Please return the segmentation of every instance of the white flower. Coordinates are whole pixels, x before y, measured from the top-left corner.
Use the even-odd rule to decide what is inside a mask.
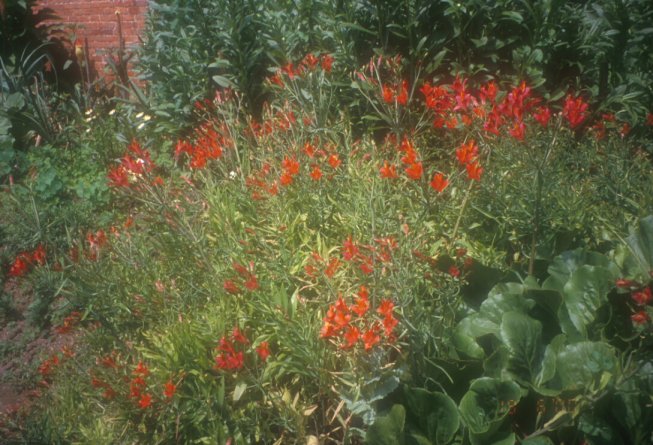
[[[109,115],[110,116],[111,116],[115,114],[116,110],[114,109],[113,109],[108,113]]]
[[[237,175],[238,174],[234,171],[230,171],[229,176],[230,179],[232,180],[236,179]]]
[[[140,119],[142,116],[143,118],[144,113],[143,112],[139,112],[139,113],[135,115],[135,118]]]

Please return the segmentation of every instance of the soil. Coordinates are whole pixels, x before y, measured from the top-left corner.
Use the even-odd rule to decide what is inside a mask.
[[[29,324],[25,317],[32,298],[32,293],[28,286],[20,282],[20,278],[11,278],[4,283],[4,293],[11,300],[12,314],[7,315],[0,312],[0,442],[4,443],[16,440],[22,419],[26,418],[33,400],[40,395],[41,389],[37,386],[38,376],[37,370],[40,363],[66,346],[72,346],[75,336],[57,334],[52,327],[40,331]]]

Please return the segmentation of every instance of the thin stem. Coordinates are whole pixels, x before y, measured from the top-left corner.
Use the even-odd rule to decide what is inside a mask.
[[[472,189],[474,185],[474,181],[470,179],[470,183],[466,191],[461,208],[454,227],[451,237],[452,244],[456,238],[458,230],[459,229],[463,214],[467,206]]]

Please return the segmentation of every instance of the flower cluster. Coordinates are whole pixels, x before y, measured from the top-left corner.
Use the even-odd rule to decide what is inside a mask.
[[[234,261],[232,266],[236,274],[223,282],[223,287],[226,292],[230,294],[237,294],[241,293],[243,288],[251,292],[256,290],[260,287],[256,276],[254,272],[254,264],[252,261],[246,266]]]
[[[241,330],[236,325],[229,336],[222,336],[217,347],[218,354],[215,358],[215,363],[214,367],[216,370],[231,371],[239,371],[244,367],[245,361],[245,352],[250,342]],[[265,363],[270,355],[269,343],[265,341],[259,344],[255,349],[255,351],[261,361]]]
[[[638,309],[633,309],[633,313],[630,318],[635,325],[645,325],[652,320],[647,310],[648,306],[653,300],[653,293],[650,286],[643,287],[642,285],[634,281],[626,279],[618,279],[616,282],[616,287],[620,289],[626,289],[630,291],[630,297]]]
[[[319,67],[325,72],[327,73],[331,72],[334,60],[332,56],[328,54],[323,54],[319,56],[309,53],[296,65],[291,62],[289,62],[282,67],[277,69],[276,73],[269,79],[270,83],[278,86],[283,87],[285,83],[285,79],[292,81],[297,77],[300,77],[308,73],[313,72]]]
[[[189,159],[189,167],[192,169],[201,169],[206,167],[208,161],[221,158],[225,150],[233,146],[233,142],[229,136],[229,130],[224,123],[218,124],[212,121],[204,123],[195,129],[193,142],[186,140],[181,140],[177,142],[174,155],[176,160],[179,160],[182,154],[186,155]],[[220,131],[215,130],[217,125]]]
[[[483,170],[478,160],[478,155],[479,151],[478,146],[474,140],[471,140],[466,143],[463,143],[456,151],[456,156],[458,161],[461,166],[465,167],[469,179],[479,181]]]
[[[373,347],[381,342],[382,333],[388,342],[393,342],[395,338],[394,331],[399,322],[394,316],[394,303],[387,299],[381,300],[375,311],[372,310],[369,298],[369,290],[364,286],[360,286],[358,293],[353,297],[353,301],[349,306],[341,294],[335,303],[330,306],[323,320],[323,325],[320,332],[320,337],[324,339],[339,338],[339,347],[343,349],[350,349],[361,343],[365,351],[370,351]]]
[[[32,266],[37,265],[41,266],[45,264],[46,260],[46,255],[45,248],[40,243],[34,251],[30,252],[20,252],[15,258],[9,269],[8,275],[14,277],[19,277],[27,273]]]
[[[64,319],[61,325],[54,328],[58,334],[64,334],[69,333],[80,320],[82,315],[79,311],[73,311],[66,317]]]
[[[109,186],[116,188],[129,188],[131,184],[136,182],[152,171],[155,167],[148,150],[142,148],[136,140],[133,140],[128,147],[127,151],[120,160],[120,164],[109,170],[107,176],[109,180]],[[160,178],[156,178],[154,183],[160,182]]]

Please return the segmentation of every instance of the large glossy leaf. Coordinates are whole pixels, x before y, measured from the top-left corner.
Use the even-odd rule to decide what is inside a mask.
[[[534,303],[532,300],[524,298],[525,287],[518,283],[502,283],[495,286],[490,292],[487,299],[482,303],[479,312],[483,318],[492,322],[498,326],[500,326],[504,312],[515,311],[526,313],[533,307]]]
[[[616,371],[617,365],[617,358],[614,349],[606,343],[585,341],[565,346],[559,353],[556,359],[557,375],[564,390],[580,390],[597,389],[604,374],[605,373],[612,374]]]
[[[432,392],[419,388],[405,390],[408,410],[417,417],[422,432],[426,434],[431,443],[444,445],[450,442],[453,438],[459,427],[460,421],[457,406],[450,397],[442,393]]]
[[[633,275],[645,278],[649,277],[649,272],[653,269],[653,214],[639,220],[637,225],[626,239],[630,254],[630,260],[626,265],[633,270]]]
[[[460,414],[465,424],[473,434],[493,434],[498,430],[508,413],[511,406],[517,403],[521,398],[520,388],[515,382],[498,380],[493,378],[484,377],[473,381],[468,392],[463,397],[459,405]]]
[[[584,265],[595,266],[600,266],[609,270],[610,275],[616,278],[619,274],[618,267],[606,256],[596,252],[588,251],[580,248],[575,250],[564,252],[555,258],[548,269],[549,276],[542,285],[543,289],[555,290],[562,292],[565,285],[575,271]]]
[[[563,348],[566,341],[566,337],[563,333],[553,338],[553,339],[546,348],[541,363],[540,371],[535,379],[535,385],[536,389],[541,387],[554,378],[556,374],[556,361],[558,355]]]
[[[541,342],[542,326],[540,322],[520,312],[510,311],[503,315],[501,326],[501,339],[508,348],[509,352],[509,368],[510,372],[520,379],[526,382],[531,382],[539,370],[541,357],[542,353],[541,348]]]
[[[607,302],[607,295],[613,286],[614,279],[607,269],[603,267],[583,265],[574,271],[563,288],[563,294],[564,304],[569,315],[570,320],[574,326],[583,336],[587,336],[587,327],[595,320],[598,309]]]
[[[405,443],[404,427],[406,414],[405,409],[402,405],[395,404],[387,415],[377,417],[376,421],[370,426],[366,434],[366,443],[372,445],[401,445]]]

